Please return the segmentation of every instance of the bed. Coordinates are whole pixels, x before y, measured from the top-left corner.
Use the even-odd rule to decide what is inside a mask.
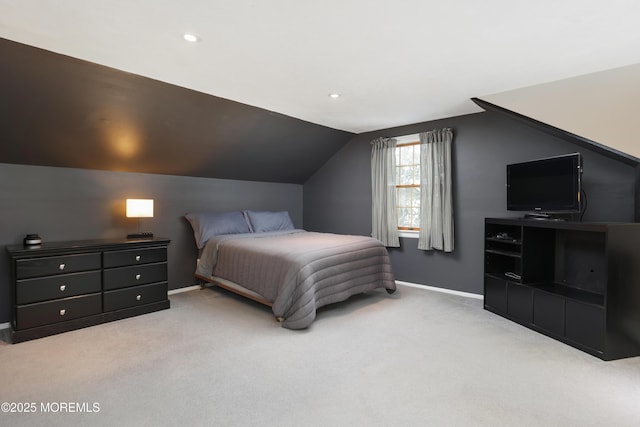
[[[269,306],[284,328],[303,329],[311,325],[315,319],[317,309],[325,305],[346,300],[350,296],[378,289],[393,293],[396,287],[387,250],[379,241],[370,237],[311,232],[294,228],[287,212],[270,212],[239,211],[233,212],[186,215],[193,228],[197,246],[200,251],[195,276],[199,279],[224,288]]]

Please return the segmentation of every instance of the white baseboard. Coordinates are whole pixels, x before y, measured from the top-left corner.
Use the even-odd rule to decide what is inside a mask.
[[[168,296],[172,295],[184,292],[185,292],[202,289],[200,285],[194,285],[190,286],[174,289],[168,291]]]
[[[10,327],[10,323],[8,322],[4,323],[0,323],[0,330],[9,329]]]
[[[430,286],[401,281],[396,280],[396,284],[399,285],[411,287],[421,289],[434,291],[456,295],[465,297],[470,298],[479,299],[483,299],[484,297],[483,295],[453,290],[448,289],[444,288]]]
[[[403,286],[413,287],[419,289],[435,291],[445,293],[461,296],[469,298],[480,299],[484,299],[483,295],[459,291],[444,288],[418,284],[396,280],[396,284]],[[168,291],[168,295],[171,295],[201,289],[201,285],[195,285],[174,289]]]
[[[412,288],[424,289],[426,290],[440,292],[447,294],[457,295],[462,297],[479,299],[483,299],[485,297],[483,295],[475,294],[469,292],[455,291],[451,289],[440,288],[436,286],[421,285],[417,283],[404,282],[400,280],[396,280],[396,284],[402,286],[408,286]],[[172,295],[178,294],[184,292],[195,291],[202,288],[200,285],[195,285],[191,286],[187,286],[183,288],[171,289],[167,294]]]

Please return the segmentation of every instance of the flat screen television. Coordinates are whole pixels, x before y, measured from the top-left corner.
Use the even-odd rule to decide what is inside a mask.
[[[577,213],[581,211],[581,191],[582,157],[579,152],[570,154],[507,165],[506,169],[507,199],[507,210],[514,211],[521,211],[544,214],[565,213]]]

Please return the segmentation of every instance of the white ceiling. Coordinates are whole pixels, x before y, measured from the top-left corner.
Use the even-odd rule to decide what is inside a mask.
[[[338,129],[357,133],[481,111],[469,98],[514,89],[640,62],[640,0],[540,0],[534,1],[498,0],[330,0],[317,1],[285,0],[102,0],[0,0],[0,37],[131,72]],[[188,44],[181,37],[187,30],[202,38],[198,43]],[[334,91],[344,95],[335,101],[327,96]]]

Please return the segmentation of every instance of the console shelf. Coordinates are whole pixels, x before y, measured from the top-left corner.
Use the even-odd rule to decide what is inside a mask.
[[[509,240],[500,238],[491,237],[487,237],[487,241],[503,244],[503,243],[509,245],[509,244],[514,245],[521,245],[521,241],[516,239]]]
[[[487,249],[485,253],[491,253],[506,256],[519,258],[521,257],[521,253],[520,252],[504,250],[491,249]]]
[[[486,218],[485,223],[485,251],[484,308],[490,311],[605,360],[609,360],[640,355],[640,267],[640,249],[636,246],[640,239],[640,223],[592,223],[514,219]]]
[[[581,302],[598,306],[604,306],[604,296],[605,295],[586,291],[576,288],[555,283],[547,283],[543,284],[530,285],[534,288],[554,294],[555,294]]]

